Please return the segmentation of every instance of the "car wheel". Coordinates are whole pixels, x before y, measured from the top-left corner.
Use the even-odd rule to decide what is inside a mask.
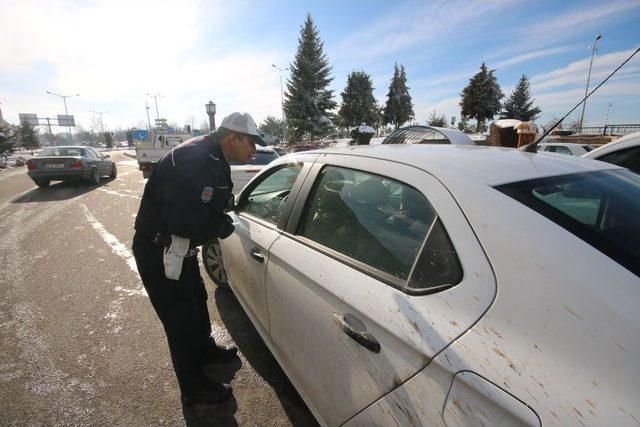
[[[228,281],[221,254],[221,250],[219,242],[216,239],[203,245],[202,254],[203,262],[206,272],[214,283],[219,287],[226,290],[229,290]]]
[[[113,163],[112,166],[110,176],[109,174],[110,179],[115,179],[117,176],[117,169],[115,163]]]
[[[98,185],[100,182],[100,176],[97,171],[96,169],[92,170],[90,175],[89,182],[90,185]]]
[[[50,180],[34,180],[35,184],[39,187],[48,187],[50,184]]]

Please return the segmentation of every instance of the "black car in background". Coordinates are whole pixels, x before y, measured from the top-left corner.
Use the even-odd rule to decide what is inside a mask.
[[[103,176],[108,176],[113,179],[117,176],[117,169],[115,164],[109,156],[96,151],[92,147],[76,146],[58,146],[44,148],[40,153],[27,161],[28,175],[39,187],[47,187],[53,181],[84,180],[91,184],[98,184]]]

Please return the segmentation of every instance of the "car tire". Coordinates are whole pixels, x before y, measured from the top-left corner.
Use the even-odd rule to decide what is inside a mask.
[[[34,181],[37,186],[43,188],[48,187],[50,184],[50,180],[36,180]]]
[[[112,166],[110,176],[109,174],[110,179],[116,179],[117,175],[117,169],[115,163],[112,163]]]
[[[221,250],[219,242],[215,239],[203,245],[202,252],[202,258],[205,269],[208,275],[214,283],[220,288],[226,290],[230,290],[229,285],[221,254]]]
[[[96,169],[95,169],[91,171],[89,180],[89,184],[92,185],[98,185],[100,182],[100,176],[97,171]]]

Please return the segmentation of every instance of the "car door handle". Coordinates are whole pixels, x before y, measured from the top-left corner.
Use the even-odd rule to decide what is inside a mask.
[[[372,334],[366,330],[364,323],[354,316],[349,314],[343,315],[339,313],[334,313],[333,318],[343,331],[347,335],[359,344],[371,351],[375,353],[379,353],[381,348],[380,344]]]
[[[261,252],[259,248],[255,247],[257,248],[253,248],[250,250],[250,254],[257,262],[262,263],[264,262],[264,256]]]

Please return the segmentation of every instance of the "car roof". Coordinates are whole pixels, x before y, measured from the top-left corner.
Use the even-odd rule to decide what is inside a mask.
[[[616,151],[635,146],[640,145],[640,132],[636,132],[624,136],[614,141],[608,143],[582,156],[586,158],[596,159],[606,154]]]
[[[542,142],[538,145],[553,146],[562,146],[573,147],[571,146],[578,147],[582,147],[589,144],[568,143],[562,142]]]
[[[542,154],[525,152],[512,148],[457,145],[399,144],[386,144],[382,145],[339,147],[321,149],[310,152],[318,154],[339,154],[373,158],[406,164],[426,171],[444,182],[472,181],[492,186],[542,177],[610,169],[621,169],[614,165],[591,161],[575,156],[550,156]],[[298,153],[303,156],[309,152]],[[296,156],[298,152],[291,155]]]
[[[275,150],[273,148],[269,147],[256,145],[256,151],[258,152],[271,153],[275,153],[277,154]]]

